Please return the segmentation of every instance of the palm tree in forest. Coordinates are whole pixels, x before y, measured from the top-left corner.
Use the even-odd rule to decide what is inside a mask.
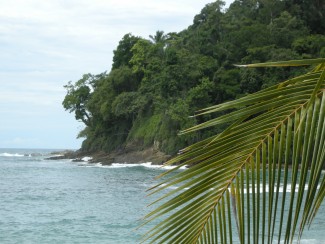
[[[153,43],[157,44],[161,43],[164,44],[167,38],[167,37],[164,33],[164,31],[160,31],[158,30],[154,36],[150,35],[149,36],[149,37]]]
[[[183,149],[179,155],[169,161],[166,165],[178,163],[177,167],[160,176],[170,175],[156,186],[150,189],[150,194],[168,191],[152,204],[161,203],[145,217],[145,224],[159,218],[159,222],[155,227],[146,233],[143,240],[152,243],[229,243],[237,242],[244,243],[270,243],[274,241],[288,243],[301,236],[306,225],[311,224],[325,196],[325,178],[321,171],[325,165],[325,58],[322,59],[299,60],[248,65],[244,67],[267,67],[312,65],[313,69],[309,72],[248,96],[201,110],[198,116],[223,111],[224,115],[215,118],[181,132],[183,134],[222,124],[229,124],[228,128],[221,133]],[[171,176],[170,173],[185,165],[192,166]]]

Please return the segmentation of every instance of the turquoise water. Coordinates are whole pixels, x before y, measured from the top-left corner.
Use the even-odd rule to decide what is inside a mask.
[[[147,189],[155,184],[154,177],[160,174],[163,170],[152,167],[148,164],[134,166],[128,165],[116,165],[112,167],[103,167],[99,165],[92,165],[72,162],[68,160],[52,161],[43,159],[51,150],[0,149],[0,243],[115,243],[138,243],[141,235],[146,229],[135,230],[139,224],[139,220],[148,210],[145,206],[154,199],[145,197]],[[323,206],[313,226],[314,227],[305,233],[302,243],[325,243],[325,211]]]
[[[73,163],[67,160],[59,161],[53,161],[43,160],[44,156],[29,157],[22,154],[38,153],[47,154],[48,150],[5,150],[0,150],[0,243],[137,243],[143,231],[135,231],[140,219],[147,211],[145,207],[150,200],[146,196],[145,190],[153,184],[152,179],[162,171],[142,166],[134,167],[92,167]]]

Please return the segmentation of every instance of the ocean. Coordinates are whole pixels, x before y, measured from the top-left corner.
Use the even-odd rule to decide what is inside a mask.
[[[154,197],[146,197],[146,190],[158,182],[152,179],[164,171],[160,168],[149,163],[134,165],[117,163],[112,166],[102,166],[98,164],[79,163],[68,160],[45,160],[53,150],[27,149],[0,149],[0,244],[13,243],[89,243],[94,244],[98,243],[127,244],[139,243],[141,236],[151,225],[137,230],[141,219],[149,210],[146,206],[156,198]],[[325,208],[323,204],[318,215],[310,229],[305,232],[301,243],[325,243]]]

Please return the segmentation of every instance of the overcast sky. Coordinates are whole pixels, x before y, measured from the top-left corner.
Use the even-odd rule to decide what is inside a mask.
[[[113,51],[117,46],[120,39],[127,33],[146,38],[150,35],[154,35],[157,30],[162,30],[166,33],[171,32],[179,32],[192,24],[193,17],[208,3],[213,2],[208,0],[121,0],[117,1],[107,0],[0,0],[0,148],[67,148],[76,149],[80,147],[82,141],[76,139],[77,134],[84,127],[82,123],[75,121],[74,115],[64,111],[61,104],[65,95],[64,85],[69,81],[75,82],[86,73],[98,74],[111,69]]]

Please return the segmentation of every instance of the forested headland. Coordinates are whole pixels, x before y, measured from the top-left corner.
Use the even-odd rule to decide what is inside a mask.
[[[309,0],[235,0],[228,9],[224,9],[224,2],[216,1],[206,5],[193,19],[193,24],[178,33],[168,33],[168,30],[159,30],[147,38],[140,37],[133,33],[125,34],[114,51],[113,63],[110,71],[99,74],[84,74],[80,80],[66,84],[67,94],[63,102],[64,109],[75,114],[75,118],[83,122],[85,127],[77,136],[84,137],[81,152],[107,152],[118,151],[122,152],[127,148],[138,150],[153,148],[166,154],[173,154],[188,145],[223,130],[221,127],[178,136],[178,132],[209,119],[211,115],[193,117],[198,110],[252,93],[304,72],[302,68],[239,69],[233,65],[273,61],[325,57],[325,1]]]

